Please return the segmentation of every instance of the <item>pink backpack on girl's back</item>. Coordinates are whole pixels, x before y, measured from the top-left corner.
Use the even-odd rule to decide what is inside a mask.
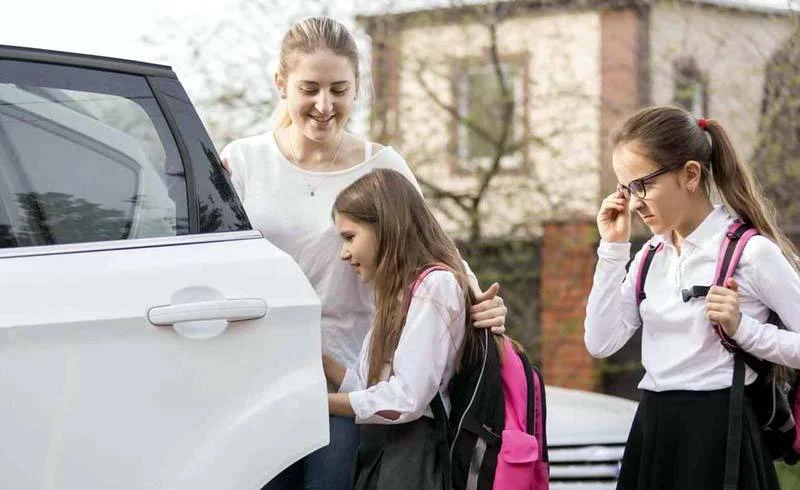
[[[447,417],[441,397],[436,396],[430,405],[442,436],[441,459],[450,463],[446,480],[451,481],[453,490],[549,490],[549,468],[546,437],[546,409],[544,383],[540,372],[531,366],[525,354],[517,351],[508,336],[502,339],[502,359],[486,328],[482,333],[482,360],[463,366],[450,383],[451,413]],[[407,312],[413,293],[431,271],[449,269],[440,263],[424,267],[406,296],[404,308]]]
[[[509,339],[504,337],[503,346],[504,350],[501,372],[505,406],[505,427],[502,433],[501,446],[494,479],[493,490],[537,490],[549,488],[549,470],[546,458],[546,441],[544,437],[544,389],[541,378],[527,363],[527,359],[522,355],[518,355]],[[529,386],[533,388],[533,394],[529,393]]]

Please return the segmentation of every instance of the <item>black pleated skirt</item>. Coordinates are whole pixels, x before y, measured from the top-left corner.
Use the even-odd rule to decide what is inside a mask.
[[[617,490],[722,490],[725,470],[730,389],[712,391],[679,391],[657,392],[644,391],[627,441],[617,486]],[[745,395],[742,424],[742,441],[738,490],[780,490],[774,466],[751,405],[749,395]]]
[[[434,421],[426,416],[412,422],[395,425],[382,425],[366,424],[362,426],[360,443],[353,470],[353,490],[446,490],[445,479],[447,461],[442,460],[447,454],[446,443],[439,435]]]

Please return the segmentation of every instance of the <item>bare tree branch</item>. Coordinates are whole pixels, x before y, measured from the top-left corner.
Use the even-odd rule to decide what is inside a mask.
[[[416,177],[421,186],[429,191],[429,197],[439,200],[449,200],[460,208],[465,211],[469,211],[470,207],[463,201],[470,201],[474,198],[468,194],[461,194],[452,192],[434,184],[423,177]]]
[[[447,112],[452,118],[452,119],[465,126],[476,135],[483,139],[490,144],[497,144],[492,137],[483,127],[478,125],[468,117],[462,115],[454,105],[444,102],[431,88],[424,76],[425,71],[425,66],[421,65],[414,71],[415,76],[420,88],[424,91],[426,95],[434,105]]]

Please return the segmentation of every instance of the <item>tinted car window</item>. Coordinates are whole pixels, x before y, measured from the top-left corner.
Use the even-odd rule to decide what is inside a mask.
[[[169,109],[175,120],[175,128],[181,135],[186,147],[186,152],[191,162],[190,188],[194,193],[198,203],[197,221],[193,227],[199,233],[214,233],[228,231],[250,230],[251,226],[244,210],[225,172],[212,143],[194,107],[180,83],[175,78],[153,77],[153,82],[164,97],[164,103]]]
[[[0,87],[0,247],[45,245],[167,236],[188,233],[187,198],[184,171],[174,142],[145,78],[122,74],[41,64],[38,70],[31,71],[32,63],[2,61]]]

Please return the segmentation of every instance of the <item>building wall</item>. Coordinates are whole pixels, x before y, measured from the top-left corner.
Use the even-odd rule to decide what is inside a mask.
[[[540,363],[548,384],[592,391],[602,388],[602,375],[599,369],[600,364],[588,354],[584,342],[584,320],[588,297],[591,287],[596,256],[595,249],[597,241],[596,227],[593,220],[585,219],[566,222],[550,221],[544,226],[539,297],[540,311],[541,348]]]
[[[564,11],[522,16],[503,22],[498,29],[498,43],[501,57],[523,59],[526,77],[516,116],[526,120],[528,133],[544,140],[546,145],[531,143],[525,149],[527,167],[520,171],[509,172],[496,179],[481,210],[494,218],[485,221],[487,235],[498,236],[538,234],[543,219],[594,212],[597,195],[600,71],[599,60],[600,20],[597,12]],[[454,171],[453,149],[447,146],[452,141],[453,119],[446,111],[432,102],[432,96],[449,105],[453,103],[452,67],[456,59],[486,57],[490,44],[489,31],[484,25],[465,19],[462,23],[407,28],[401,38],[397,117],[397,145],[417,174],[455,192],[460,192],[477,188],[474,174]],[[464,235],[464,228],[444,213],[439,213],[449,232]]]
[[[649,29],[647,12],[633,9],[607,10],[601,13],[601,127],[598,135],[600,151],[600,187],[598,191],[598,202],[607,195],[614,191],[617,183],[611,164],[612,150],[609,135],[627,116],[647,103],[649,95],[649,44],[647,40]]]
[[[792,25],[788,17],[676,2],[666,3],[653,7],[650,19],[650,39],[651,99],[654,104],[671,104],[674,96],[675,61],[681,57],[694,57],[698,68],[708,76],[708,117],[720,120],[732,137],[742,157],[748,160],[755,146],[764,90],[765,68],[770,57],[789,36]]]
[[[616,180],[610,169],[609,133],[624,117],[645,104],[673,104],[675,88],[675,60],[691,57],[707,76],[708,116],[720,119],[730,131],[743,157],[749,158],[755,145],[764,86],[764,67],[770,56],[790,33],[791,23],[787,17],[668,0],[643,7],[607,10],[553,9],[525,13],[501,23],[497,31],[500,57],[523,58],[525,81],[515,117],[526,122],[521,132],[542,139],[545,144],[531,143],[525,147],[525,167],[497,177],[480,208],[485,236],[530,236],[540,234],[542,220],[593,215],[600,198],[613,190]],[[477,18],[452,19],[390,26],[391,35],[382,43],[382,83],[379,103],[380,114],[372,125],[384,141],[390,141],[407,159],[418,176],[456,194],[475,190],[478,184],[476,174],[456,171],[453,116],[437,104],[453,105],[454,60],[483,59],[488,65],[489,29]],[[440,201],[438,215],[450,234],[466,237],[465,212],[446,200]]]
[[[708,116],[722,120],[745,157],[753,149],[764,86],[764,68],[770,56],[791,32],[789,19],[678,2],[668,2],[647,7],[598,11],[548,9],[504,22],[497,31],[501,54],[524,56],[527,74],[524,104],[520,111],[528,120],[528,131],[545,140],[549,149],[533,144],[527,149],[527,171],[500,175],[483,207],[487,234],[505,238],[514,234],[542,234],[540,289],[529,293],[538,296],[542,364],[549,384],[594,390],[613,385],[586,351],[583,342],[583,319],[596,258],[596,228],[592,220],[601,196],[612,190],[617,181],[610,169],[609,132],[630,113],[647,104],[672,104],[675,78],[674,61],[690,55],[708,75]],[[458,24],[426,24],[392,31],[391,42],[386,42],[385,71],[393,78],[384,80],[386,99],[379,118],[390,123],[392,142],[406,158],[417,175],[455,193],[473,190],[477,186],[473,176],[452,171],[451,116],[431,99],[452,105],[452,61],[459,58],[484,56],[490,40],[487,28],[468,18]],[[448,217],[446,210],[437,212],[451,234],[464,236],[466,230],[457,220]],[[624,382],[620,392],[633,393],[639,377],[636,371]],[[624,358],[638,359],[639,344],[628,346],[637,352]],[[532,226],[515,228],[525,222]]]

